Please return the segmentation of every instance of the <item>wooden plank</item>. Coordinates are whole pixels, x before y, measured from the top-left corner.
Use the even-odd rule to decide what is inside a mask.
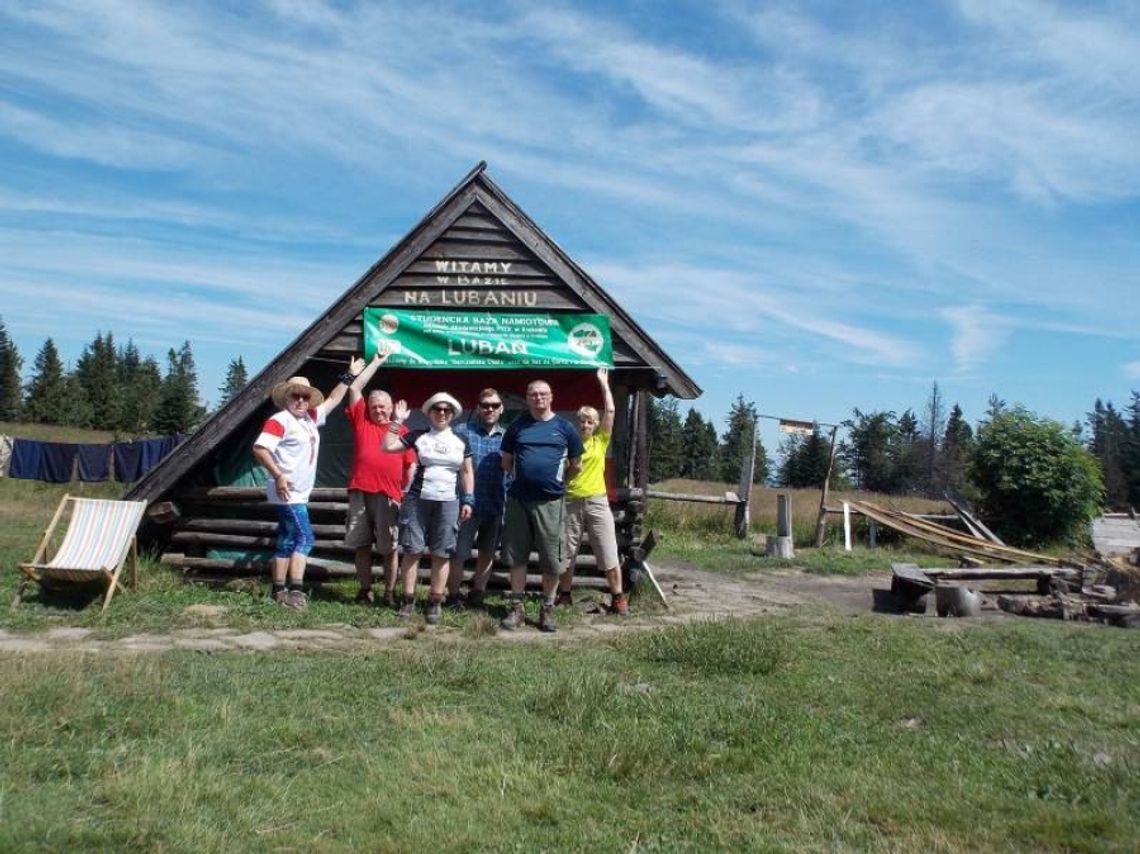
[[[947,491],[944,496],[969,529],[978,536],[1000,545],[1004,545],[1003,541],[970,512],[962,502],[958,501]]]
[[[673,493],[650,489],[646,491],[646,497],[685,502],[704,503],[734,506],[744,503],[733,493],[728,493],[724,496],[715,496],[679,493]]]

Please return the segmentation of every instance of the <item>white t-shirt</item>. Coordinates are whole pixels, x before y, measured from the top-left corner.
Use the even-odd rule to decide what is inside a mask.
[[[267,500],[274,504],[306,504],[315,482],[320,439],[319,429],[326,421],[324,410],[318,407],[310,410],[303,416],[299,418],[284,410],[277,412],[266,421],[254,445],[269,450],[277,467],[293,485],[287,500],[283,501],[277,494],[275,481],[271,478],[267,483]]]
[[[415,477],[409,489],[409,495],[435,501],[450,501],[458,498],[459,472],[465,458],[471,457],[470,446],[466,436],[457,434],[448,427],[441,430],[418,430],[409,432],[401,437],[401,442],[416,452],[418,465]]]

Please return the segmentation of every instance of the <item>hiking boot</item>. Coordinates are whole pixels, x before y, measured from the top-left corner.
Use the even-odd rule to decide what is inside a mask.
[[[439,600],[429,601],[425,615],[425,620],[428,625],[438,625],[442,617],[442,608]]]
[[[459,593],[447,595],[443,605],[447,610],[455,612],[461,612],[465,610],[466,606],[464,599]]]
[[[482,609],[484,606],[484,602],[485,592],[481,590],[470,590],[467,595],[466,602],[467,607],[473,609]]]
[[[358,593],[355,599],[355,603],[367,606],[377,606],[377,601],[374,593],[371,588],[362,588]]]
[[[544,604],[541,609],[538,629],[543,632],[552,633],[557,632],[557,626],[554,617],[554,606],[550,605]]]
[[[398,617],[401,619],[408,619],[414,616],[415,612],[415,602],[414,598],[405,598],[398,611]]]
[[[290,592],[283,588],[276,591],[272,591],[270,595],[270,600],[275,603],[281,605],[286,605],[288,597],[288,592]]]
[[[505,617],[501,620],[500,625],[502,629],[512,631],[525,624],[525,609],[522,600],[513,600],[510,605],[510,609]]]
[[[384,596],[383,603],[385,607],[395,609],[398,603],[398,602],[395,590],[386,590]]]
[[[290,590],[286,592],[285,599],[282,604],[286,607],[294,610],[301,611],[307,610],[308,606],[308,598],[302,590]]]
[[[572,593],[569,591],[559,591],[554,604],[558,607],[573,607],[573,602]]]
[[[624,593],[621,593],[613,595],[609,613],[620,616],[629,616],[629,607],[628,600]]]

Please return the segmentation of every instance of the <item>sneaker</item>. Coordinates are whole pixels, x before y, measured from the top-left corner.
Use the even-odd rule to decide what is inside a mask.
[[[541,609],[538,630],[549,633],[553,633],[557,631],[557,626],[554,617],[554,606],[544,604]]]
[[[383,602],[384,606],[390,608],[396,608],[398,602],[395,589],[385,591]]]
[[[401,619],[408,619],[414,616],[415,612],[415,602],[414,598],[405,598],[398,611],[398,617]]]
[[[371,588],[362,588],[358,593],[355,599],[355,603],[369,606],[375,606],[377,602],[374,592]]]
[[[610,613],[620,616],[629,616],[629,606],[627,597],[623,594],[613,594],[612,601],[610,608]]]
[[[558,607],[572,607],[573,603],[572,593],[569,591],[559,591],[556,598],[555,605]]]
[[[308,598],[302,590],[290,590],[286,592],[285,599],[282,604],[286,607],[294,610],[301,611],[307,610],[308,606]]]
[[[505,617],[501,620],[500,625],[503,630],[514,630],[525,624],[525,609],[522,600],[515,600],[511,602],[510,609]]]
[[[442,617],[442,612],[441,603],[438,601],[430,601],[426,610],[425,618],[427,625],[438,625]]]
[[[465,600],[459,593],[454,594],[448,594],[444,600],[443,607],[450,611],[459,612],[465,610],[466,606]]]
[[[281,589],[270,593],[270,600],[275,603],[285,606],[288,599],[288,592],[290,592],[283,588]]]
[[[470,590],[467,595],[466,602],[467,607],[473,609],[481,609],[484,605],[485,592],[481,590]]]

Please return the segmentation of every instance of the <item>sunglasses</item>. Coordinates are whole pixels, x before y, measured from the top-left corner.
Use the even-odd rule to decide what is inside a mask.
[[[479,405],[480,408],[486,410],[494,410],[498,409],[502,407],[502,402],[481,402]]]
[[[308,402],[311,400],[311,396],[309,394],[299,393],[289,393],[289,399],[304,402]]]
[[[453,410],[449,406],[441,405],[432,406],[430,411],[434,413],[452,414]]]

